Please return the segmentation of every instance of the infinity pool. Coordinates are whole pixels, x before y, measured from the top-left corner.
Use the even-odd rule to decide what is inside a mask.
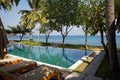
[[[36,46],[32,46],[19,44],[15,44],[9,47],[8,48],[8,52],[11,54],[22,57],[35,60],[46,63],[55,65],[67,68],[74,64],[74,63],[80,59],[84,56],[90,55],[92,51],[89,50],[89,52],[88,50],[86,54],[85,51],[86,50],[78,50],[72,49],[60,48],[50,47]]]

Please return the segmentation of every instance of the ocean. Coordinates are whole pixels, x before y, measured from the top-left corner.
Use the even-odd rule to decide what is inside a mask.
[[[67,36],[65,40],[65,44],[84,44],[85,42],[85,36],[79,35],[81,36]],[[87,44],[89,45],[96,46],[102,46],[101,42],[100,41],[100,36],[88,36],[88,40]],[[53,43],[62,43],[62,37],[59,35],[50,35],[49,40],[48,38],[48,42]],[[11,40],[19,40],[19,35],[15,35],[17,36],[8,36],[8,39]],[[116,39],[117,47],[120,47],[120,35],[117,35]],[[40,36],[40,42],[45,42],[46,40],[45,41],[45,36]],[[32,37],[34,41],[38,41],[38,37],[39,36],[35,35]],[[29,36],[25,35],[23,38],[23,40],[28,40],[29,38]],[[105,38],[105,43],[107,41]]]

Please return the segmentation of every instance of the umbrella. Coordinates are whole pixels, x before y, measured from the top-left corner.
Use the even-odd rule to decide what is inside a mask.
[[[4,59],[4,58],[7,53],[7,47],[8,41],[6,33],[4,29],[4,27],[2,23],[1,18],[0,19],[0,59]]]

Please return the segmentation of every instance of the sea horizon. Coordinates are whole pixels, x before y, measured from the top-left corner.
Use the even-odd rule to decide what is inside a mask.
[[[83,44],[84,46],[85,42],[85,36],[83,35],[68,35],[65,39],[65,44]],[[102,46],[100,39],[101,41],[100,36],[101,35],[97,35],[95,36],[88,36],[88,40],[87,44],[93,46]],[[62,43],[62,36],[60,35],[50,35],[49,40],[48,38],[48,42],[53,43]],[[14,35],[16,36],[8,36],[8,39],[11,40],[19,40],[19,38],[20,40],[19,35]],[[120,35],[117,35],[116,37],[116,41],[117,47],[120,47]],[[40,37],[40,42],[45,42],[46,40],[45,41],[45,37],[46,36],[42,35]],[[38,35],[33,35],[32,37],[34,41],[38,41]],[[29,39],[29,35],[25,35],[24,37],[23,35],[23,40],[28,40]],[[106,38],[104,35],[105,41],[106,42],[107,42]]]

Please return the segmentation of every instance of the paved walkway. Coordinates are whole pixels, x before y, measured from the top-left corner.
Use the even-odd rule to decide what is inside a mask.
[[[104,52],[100,52],[95,58],[84,71],[85,72],[81,73],[74,72],[69,75],[64,79],[67,80],[104,80],[102,78],[96,77],[95,78],[95,74],[101,63],[104,57],[105,53]]]
[[[94,76],[102,61],[104,57],[105,53],[104,52],[100,52],[99,55],[97,55],[90,65],[85,69],[83,73],[85,74]]]

